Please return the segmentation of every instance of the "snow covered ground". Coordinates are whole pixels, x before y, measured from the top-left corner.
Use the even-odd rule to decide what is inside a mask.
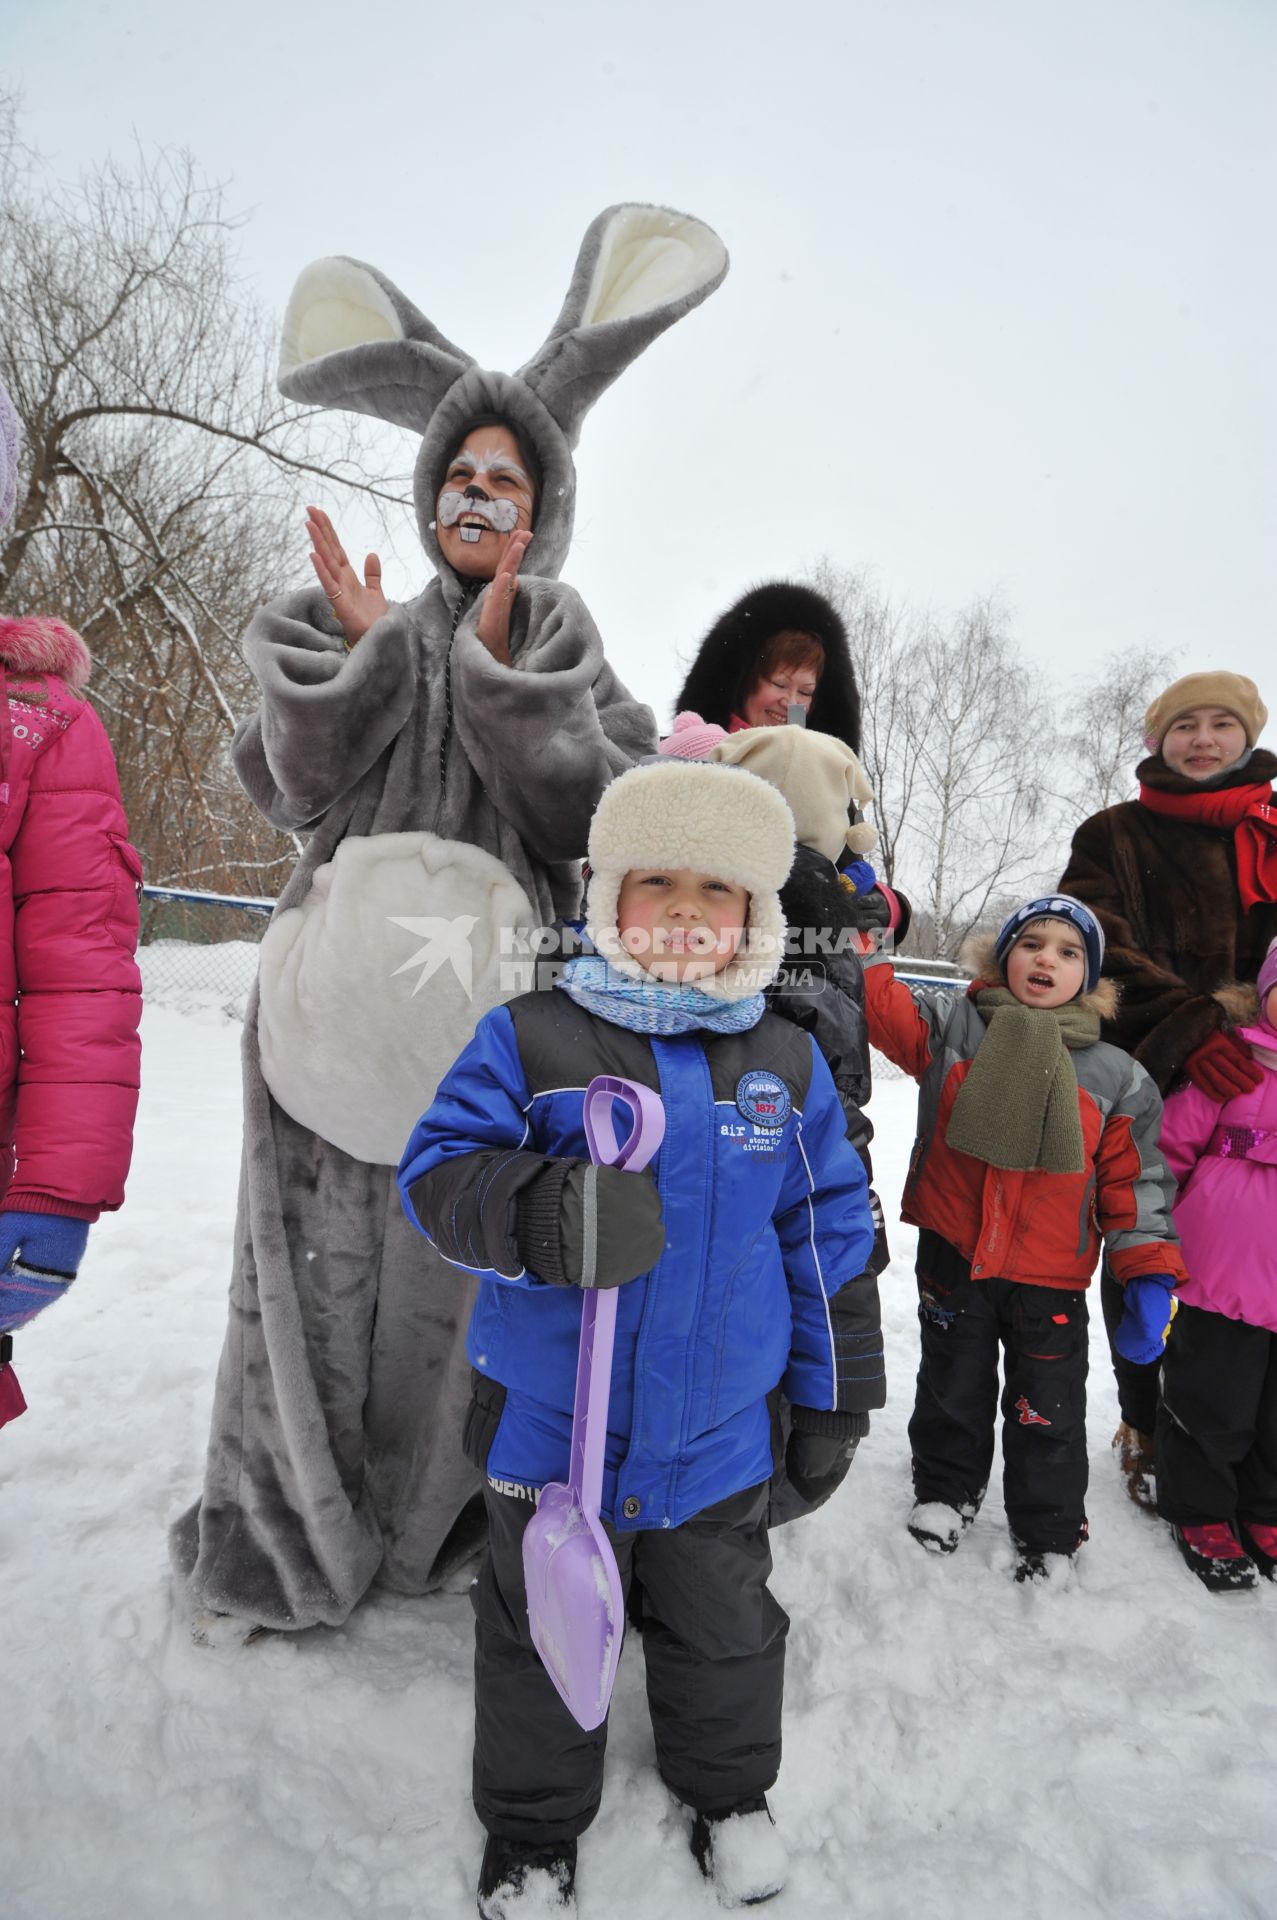
[[[418,1602],[374,1595],[345,1629],[201,1650],[172,1613],[164,1528],[197,1491],[226,1292],[238,1149],[238,1026],[215,1010],[146,1012],[145,1090],[128,1208],[96,1229],[75,1295],[20,1340],[20,1369],[31,1412],[0,1433],[0,1920],[443,1920],[470,1914],[482,1838],[468,1803],[471,1614],[463,1593]],[[1213,1598],[1182,1568],[1165,1529],[1126,1504],[1108,1454],[1116,1403],[1099,1330],[1092,1377],[1090,1542],[1073,1570],[1047,1588],[1019,1586],[995,1495],[953,1560],[928,1558],[903,1531],[910,1498],[905,1433],[917,1347],[909,1231],[898,1227],[884,1293],[891,1399],[833,1508],[776,1536],[775,1590],[791,1614],[785,1765],[772,1801],[794,1854],[790,1886],[769,1914],[905,1920],[1273,1920],[1277,1906],[1277,1589]],[[685,1849],[683,1822],[654,1775],[637,1647],[627,1648],[617,1686],[604,1810],[580,1848],[579,1901],[582,1920],[657,1920],[718,1911]],[[912,1131],[913,1089],[884,1079],[875,1097],[881,1189],[893,1212]]]

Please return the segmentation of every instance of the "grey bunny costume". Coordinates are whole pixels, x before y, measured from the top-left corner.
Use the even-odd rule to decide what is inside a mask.
[[[245,1134],[227,1336],[218,1374],[203,1497],[172,1528],[172,1557],[190,1603],[282,1629],[341,1623],[374,1580],[398,1592],[424,1592],[472,1542],[478,1477],[460,1449],[470,1378],[463,1346],[472,1293],[403,1219],[393,1172],[412,1125],[485,1008],[512,989],[500,966],[517,934],[575,910],[590,815],[607,781],[656,747],[655,721],[612,674],[588,610],[557,576],[570,542],[576,482],[572,452],[585,411],[638,352],[717,287],[728,267],[721,241],[701,223],[658,207],[610,208],[588,228],[562,312],[544,345],[515,376],[481,370],[380,274],[346,258],[318,262],[302,274],[285,317],[280,389],[294,400],[353,408],[423,432],[413,485],[422,540],[438,576],[414,602],[391,606],[349,653],[323,593],[296,592],[257,613],[245,639],[263,705],[235,734],[233,761],[249,796],[274,824],[309,836],[269,928],[244,1031]],[[444,563],[434,532],[435,502],[449,458],[471,425],[494,417],[510,424],[540,469],[533,530],[511,621],[511,666],[498,664],[477,636],[477,591]]]

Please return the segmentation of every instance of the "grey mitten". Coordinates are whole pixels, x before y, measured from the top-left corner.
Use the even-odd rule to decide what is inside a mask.
[[[660,1258],[666,1240],[657,1188],[649,1176],[581,1161],[549,1160],[539,1175],[520,1191],[516,1203],[516,1240],[525,1267],[549,1284],[611,1289],[649,1271]]]

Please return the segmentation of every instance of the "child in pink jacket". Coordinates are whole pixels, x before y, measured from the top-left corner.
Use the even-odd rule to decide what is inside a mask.
[[[113,755],[103,725],[83,694],[90,662],[83,640],[57,620],[0,618],[0,1382],[4,1381],[8,1334],[65,1294],[78,1268],[93,1221],[122,1202],[139,1087],[140,980],[136,963],[140,860],[130,841]],[[8,395],[0,385],[0,528],[14,511],[19,423]],[[22,1409],[10,1378],[0,1401],[0,1419]]]
[[[1190,1569],[1213,1591],[1235,1591],[1277,1574],[1277,946],[1271,943],[1258,975],[1259,1021],[1236,1031],[1264,1073],[1258,1087],[1219,1103],[1190,1081],[1166,1098],[1161,1146],[1180,1187],[1174,1217],[1191,1280],[1177,1289],[1180,1303],[1164,1356],[1155,1437],[1158,1504]]]

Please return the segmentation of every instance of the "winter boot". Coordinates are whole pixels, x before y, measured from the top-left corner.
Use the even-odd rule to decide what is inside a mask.
[[[964,1534],[973,1522],[978,1508],[977,1502],[966,1502],[958,1507],[935,1501],[915,1503],[907,1523],[907,1531],[930,1552],[948,1555],[956,1550]]]
[[[1260,1572],[1270,1580],[1277,1578],[1277,1525],[1241,1519],[1239,1524],[1244,1546]]]
[[[1227,1522],[1218,1522],[1197,1526],[1171,1525],[1172,1534],[1185,1562],[1211,1592],[1227,1592],[1249,1590],[1257,1584],[1256,1566]]]
[[[1048,1581],[1052,1576],[1053,1564],[1058,1572],[1060,1566],[1071,1562],[1078,1549],[1089,1539],[1089,1523],[1084,1517],[1077,1541],[1066,1551],[1031,1548],[1012,1532],[1012,1539],[1019,1556],[1014,1574],[1017,1583]]]
[[[789,1861],[764,1794],[759,1794],[724,1812],[711,1814],[696,1812],[690,1838],[691,1850],[703,1875],[712,1884],[722,1907],[760,1905],[783,1891]]]
[[[1124,1422],[1119,1425],[1111,1443],[1112,1450],[1117,1453],[1119,1469],[1125,1482],[1127,1493],[1132,1502],[1145,1511],[1156,1513],[1156,1481],[1154,1459],[1154,1443],[1152,1437]]]
[[[571,1915],[576,1914],[575,1887],[577,1848],[576,1839],[540,1845],[509,1840],[490,1834],[484,1852],[477,1893],[478,1911],[484,1920],[520,1920],[520,1916],[546,1915],[553,1912]]]

